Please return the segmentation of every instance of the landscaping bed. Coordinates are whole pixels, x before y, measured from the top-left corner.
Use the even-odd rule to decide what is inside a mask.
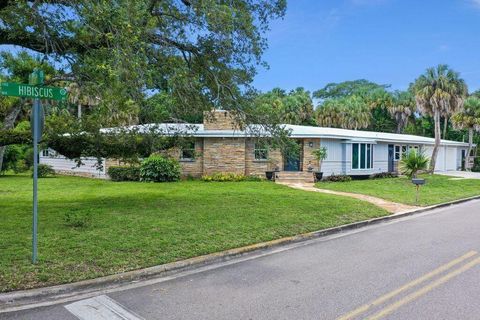
[[[349,198],[295,190],[269,182],[215,182],[187,181],[167,183],[116,182],[75,177],[44,178],[39,181],[39,260],[38,265],[31,265],[31,221],[32,179],[26,176],[0,176],[0,292],[58,284],[82,280],[175,261],[210,253],[386,215],[386,211],[364,202]]]
[[[322,189],[363,194],[373,196],[394,202],[412,205],[427,206],[470,197],[480,195],[480,179],[456,179],[450,176],[436,175],[421,175],[420,177],[426,179],[426,184],[420,187],[419,198],[418,205],[415,201],[415,196],[416,190],[410,179],[403,177],[378,179],[360,180],[356,180],[345,182],[319,182],[315,186]]]

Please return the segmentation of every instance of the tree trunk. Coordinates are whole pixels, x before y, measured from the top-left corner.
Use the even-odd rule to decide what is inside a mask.
[[[397,127],[396,132],[397,134],[401,134],[403,130],[403,127],[402,120],[398,120],[397,123]]]
[[[444,121],[443,135],[443,139],[446,139],[446,135],[448,126],[448,116],[445,116]]]
[[[469,144],[466,155],[465,156],[464,163],[464,167],[466,171],[470,171],[470,167],[469,169],[468,166],[470,162],[470,155],[472,150],[473,142],[473,128],[469,128],[468,131],[469,137],[468,135],[469,143]]]
[[[22,102],[15,105],[8,111],[3,123],[3,129],[13,129],[16,120],[21,110],[23,105],[23,100]],[[0,146],[0,171],[1,171],[3,163],[3,159],[6,147],[7,146]]]
[[[78,121],[79,120],[81,120],[82,114],[82,106],[80,102],[79,102],[77,106]]]
[[[431,159],[430,164],[429,172],[432,173],[434,172],[435,168],[436,161],[438,153],[438,150],[441,140],[440,138],[441,136],[440,113],[438,109],[436,108],[434,112],[435,135],[435,144],[433,150]]]

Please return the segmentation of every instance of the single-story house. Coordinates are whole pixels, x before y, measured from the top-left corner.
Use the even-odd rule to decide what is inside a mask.
[[[309,169],[318,170],[318,164],[311,152],[321,147],[326,147],[328,156],[321,166],[325,176],[340,174],[358,176],[384,172],[396,172],[398,163],[402,156],[412,148],[421,150],[430,157],[433,149],[434,139],[421,136],[320,127],[295,125],[283,125],[290,133],[290,138],[295,140],[300,146],[300,153],[293,155],[284,155],[281,151],[268,148],[264,143],[260,143],[257,134],[237,129],[234,120],[228,111],[216,110],[213,115],[205,117],[203,124],[160,124],[156,126],[165,132],[182,131],[192,136],[192,145],[174,153],[181,165],[183,175],[197,177],[222,172],[229,172],[248,175],[265,175],[265,171],[269,171],[278,168],[282,171],[289,171],[291,175],[297,173],[302,178]],[[99,170],[95,167],[96,159],[83,159],[84,166],[76,167],[74,162],[56,154],[53,150],[42,150],[40,157],[40,163],[51,165],[57,171],[63,173],[105,178],[108,166],[118,165],[117,160],[105,159],[103,168]],[[436,171],[457,170],[461,167],[469,144],[461,142],[442,140],[436,163]]]

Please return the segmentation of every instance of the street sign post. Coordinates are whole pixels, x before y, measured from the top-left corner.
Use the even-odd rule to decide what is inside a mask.
[[[29,84],[24,84],[4,82],[0,85],[1,95],[8,96],[28,98],[33,98],[33,104],[31,120],[34,154],[33,183],[33,206],[32,241],[32,263],[37,263],[37,250],[38,210],[38,142],[42,135],[43,127],[43,110],[41,104],[41,99],[62,101],[67,98],[67,90],[63,88],[51,87],[43,86],[44,82],[44,72],[36,68],[29,77]]]

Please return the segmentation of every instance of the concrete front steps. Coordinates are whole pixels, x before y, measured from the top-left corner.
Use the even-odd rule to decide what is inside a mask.
[[[281,171],[275,173],[275,182],[282,183],[313,183],[314,181],[314,176],[313,172],[293,171]]]

